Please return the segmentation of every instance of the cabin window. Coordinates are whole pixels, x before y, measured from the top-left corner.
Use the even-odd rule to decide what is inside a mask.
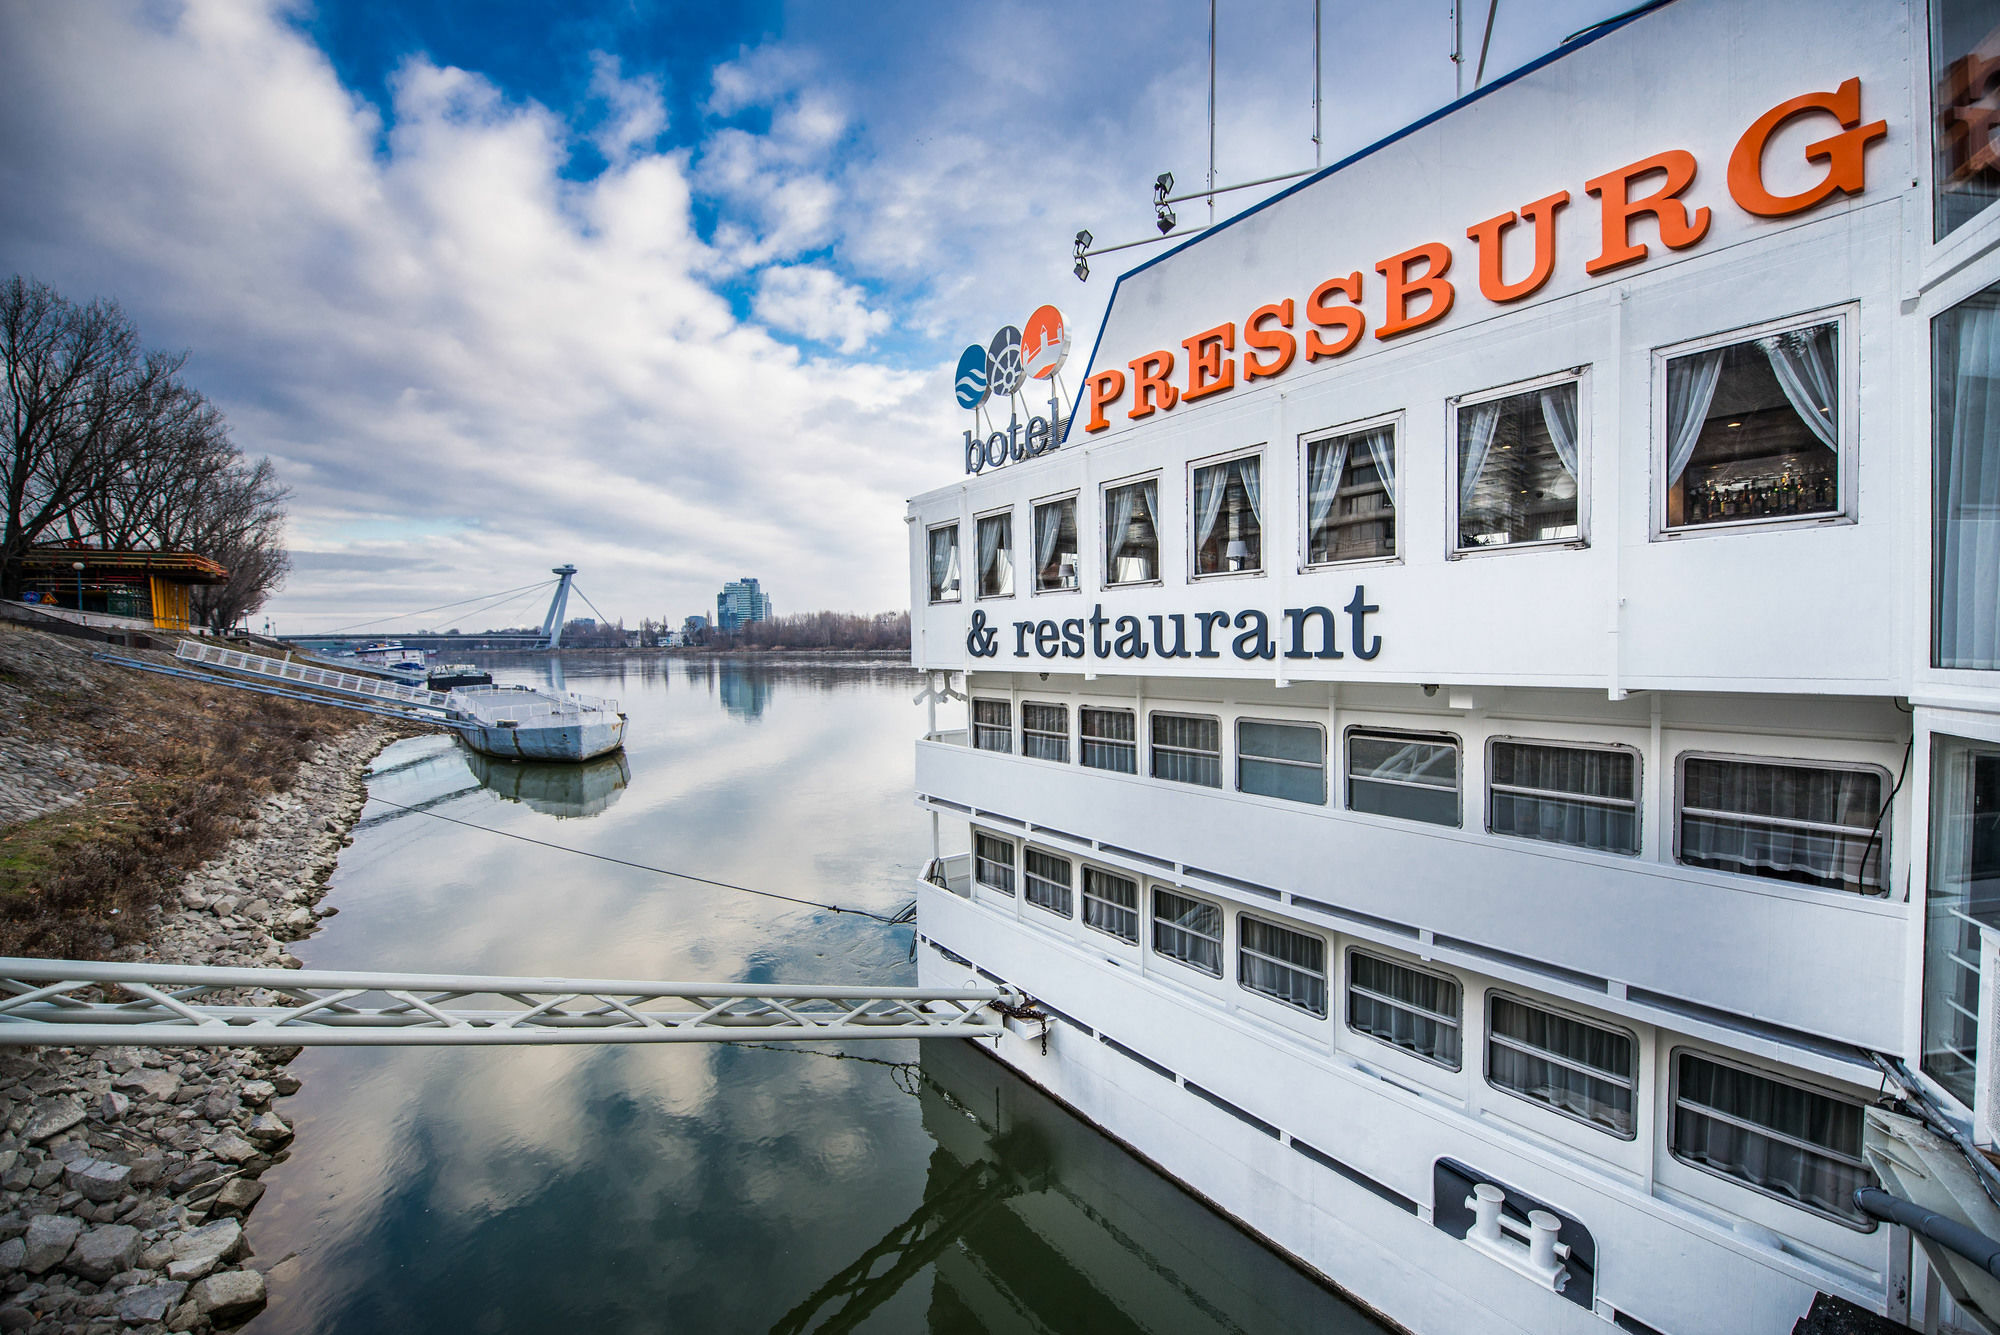
[[[1083,919],[1086,925],[1133,944],[1139,941],[1139,893],[1136,881],[1095,867],[1084,866],[1082,891]]]
[[[1079,711],[1080,763],[1084,766],[1136,775],[1136,716],[1134,710],[1082,707]]]
[[[929,600],[934,603],[959,601],[960,597],[960,571],[958,555],[958,529],[956,524],[929,529],[928,533],[929,549]]]
[[[1217,906],[1156,887],[1153,891],[1153,948],[1155,952],[1215,977],[1221,977],[1223,922],[1222,912]]]
[[[1325,754],[1324,731],[1317,725],[1247,720],[1238,720],[1238,789],[1243,792],[1318,804],[1326,801]]]
[[[2000,91],[1991,74],[2000,54],[2000,16],[1991,0],[1934,0],[1930,6],[1934,121],[1935,238],[1941,240],[2000,199],[2000,160],[1996,160],[1991,138],[1996,116],[2000,116]]]
[[[1391,557],[1396,553],[1396,518],[1395,425],[1388,424],[1308,442],[1306,449],[1306,563],[1310,565]]]
[[[1457,403],[1454,414],[1457,449],[1457,551],[1466,552],[1527,543],[1579,541],[1581,537],[1579,472],[1582,458],[1578,423],[1579,381],[1573,377],[1537,388],[1480,401]]]
[[[1015,893],[1015,850],[1012,841],[981,832],[974,831],[975,880],[980,884],[1010,897]]]
[[[1923,1013],[1922,1070],[1967,1108],[1973,1107],[1980,1020],[1980,926],[1974,911],[1990,913],[1993,889],[2000,886],[2000,748],[1938,736],[1933,738],[1933,775],[1931,792],[1929,882],[1926,904]]]
[[[1350,950],[1348,958],[1347,1023],[1351,1029],[1453,1071],[1461,1067],[1461,986],[1452,978],[1400,964],[1359,950]]]
[[[1608,852],[1635,854],[1639,849],[1638,758],[1631,750],[1496,740],[1491,744],[1488,769],[1489,829],[1494,833]]]
[[[1199,576],[1261,570],[1262,500],[1259,457],[1252,456],[1222,463],[1194,468],[1192,474],[1194,574]]]
[[[1151,777],[1215,788],[1221,788],[1220,720],[1210,716],[1194,716],[1155,712],[1150,715],[1151,743]]]
[[[974,699],[972,703],[972,735],[975,748],[1001,752],[1012,752],[1011,704],[1006,700]]]
[[[1538,1007],[1498,993],[1489,993],[1487,1060],[1487,1080],[1497,1088],[1628,1140],[1634,1136],[1638,1046],[1634,1035]]]
[[[1874,894],[1886,888],[1885,772],[1879,770],[1691,756],[1682,756],[1678,856],[1683,864],[1814,886]]]
[[[1841,345],[1839,321],[1830,320],[1665,359],[1663,452],[1665,470],[1664,527],[1678,529],[1841,513]]]
[[[1037,504],[1033,508],[1033,531],[1036,592],[1079,589],[1079,550],[1075,497],[1066,498]]]
[[[1157,486],[1156,478],[1108,488],[1104,491],[1105,580],[1107,585],[1146,583],[1160,579]]]
[[[978,518],[976,526],[978,553],[978,596],[982,598],[1011,596],[1014,591],[1012,550],[1011,513],[1002,513]]]
[[[1939,668],[2000,670],[2000,285],[1994,285],[1940,315],[1934,323],[1933,604],[1933,662]]]
[[[1455,739],[1426,735],[1355,729],[1347,735],[1348,808],[1352,810],[1443,825],[1459,825],[1459,746]]]
[[[1068,713],[1066,705],[1029,702],[1022,704],[1022,755],[1066,764],[1068,744]]]
[[[1322,1019],[1326,1014],[1326,985],[1325,944],[1320,937],[1283,927],[1246,914],[1238,914],[1239,983],[1248,990],[1266,995]]]
[[[1682,1050],[1676,1053],[1670,1153],[1681,1161],[1853,1227],[1872,1230],[1874,1225],[1852,1200],[1856,1188],[1875,1185],[1876,1179],[1863,1157],[1863,1105]]]
[[[1068,860],[1034,848],[1027,848],[1024,857],[1024,897],[1026,901],[1067,919],[1071,916],[1071,885],[1072,863]]]

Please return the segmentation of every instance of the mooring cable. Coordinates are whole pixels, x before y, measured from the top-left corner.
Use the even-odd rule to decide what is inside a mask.
[[[915,901],[892,917],[862,909],[791,896],[601,854],[475,823],[444,815],[436,811],[399,803],[371,795],[368,800],[416,814],[420,814],[472,829],[583,857],[689,881],[830,911],[837,914],[850,914],[865,917],[891,926],[906,925],[914,920]]]

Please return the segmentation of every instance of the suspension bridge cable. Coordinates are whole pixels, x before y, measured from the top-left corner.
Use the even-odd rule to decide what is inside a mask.
[[[427,816],[467,828],[574,855],[720,888],[826,910],[839,914],[850,914],[868,918],[889,925],[905,925],[913,920],[914,903],[892,917],[862,909],[791,896],[610,856],[486,826],[444,815],[436,811],[399,803],[371,795],[368,800],[408,812]]]
[[[436,607],[398,614],[394,614],[318,633],[324,635],[337,634],[382,623],[449,609],[492,597],[504,597],[531,589],[546,587],[557,582],[553,580],[545,580],[538,583],[507,590],[497,595],[479,595]]]
[[[584,601],[598,617],[601,625],[610,625],[610,619],[603,614],[580,588],[572,582],[572,588]]]

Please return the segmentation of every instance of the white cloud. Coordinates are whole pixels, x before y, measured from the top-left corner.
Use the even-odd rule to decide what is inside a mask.
[[[668,119],[659,79],[651,74],[630,79],[622,77],[620,60],[614,55],[599,51],[591,53],[593,76],[590,87],[591,95],[605,106],[605,117],[591,138],[608,162],[626,163],[636,150],[649,150],[667,129]]]
[[[751,312],[767,326],[793,332],[811,340],[836,345],[845,354],[862,352],[871,337],[887,328],[891,320],[887,312],[868,309],[863,292],[828,269],[816,265],[773,266],[762,270]]]

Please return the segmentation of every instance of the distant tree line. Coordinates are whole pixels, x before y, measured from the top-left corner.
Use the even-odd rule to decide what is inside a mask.
[[[728,633],[710,629],[706,642],[710,646],[759,649],[907,650],[910,644],[910,623],[907,611],[866,615],[823,611],[778,617],[750,623]]]
[[[78,306],[46,285],[15,276],[0,287],[0,568],[0,596],[19,597],[22,558],[34,546],[65,541],[100,547],[194,551],[229,569],[229,583],[191,590],[193,618],[217,630],[243,621],[280,587],[291,566],[282,537],[288,489],[279,484],[268,459],[250,460],[233,444],[222,412],[180,377],[187,354],[145,350],[132,323],[115,303],[98,299]]]

